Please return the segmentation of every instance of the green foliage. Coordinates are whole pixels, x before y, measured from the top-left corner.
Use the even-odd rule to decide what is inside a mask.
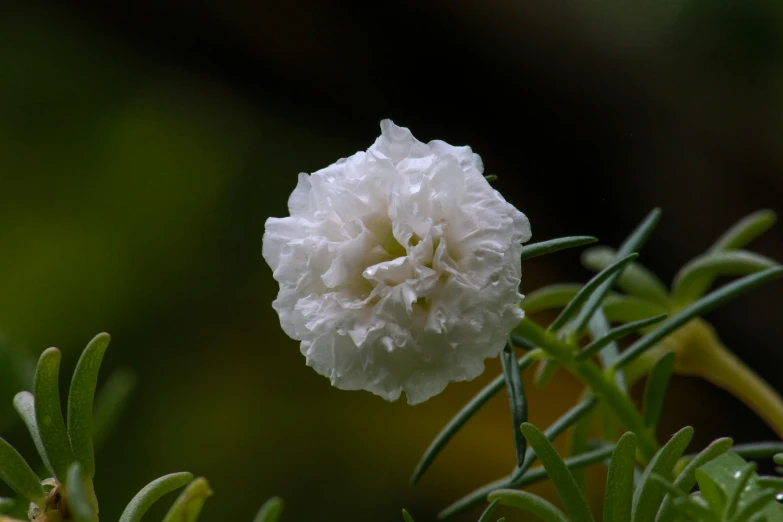
[[[163,522],[195,522],[199,516],[205,500],[213,494],[207,481],[202,476],[192,481],[179,496],[163,519]]]
[[[46,459],[51,465],[55,478],[64,483],[68,470],[75,460],[62,414],[58,383],[61,352],[56,348],[49,348],[43,352],[39,361],[35,376],[34,395],[34,401],[36,422]]]
[[[97,513],[91,504],[86,488],[86,484],[89,479],[83,472],[79,463],[75,462],[71,466],[68,472],[66,487],[68,494],[68,505],[75,522],[94,522],[98,520]]]
[[[749,463],[733,452],[726,453],[731,445],[731,439],[718,439],[697,455],[677,476],[674,466],[693,436],[693,428],[687,427],[676,434],[656,454],[638,482],[634,487],[636,436],[628,431],[621,437],[612,453],[606,487],[603,522],[671,522],[748,522],[754,520],[783,521],[783,507],[775,501],[775,495],[783,491],[783,480],[778,477],[759,477],[755,472],[756,463]],[[581,491],[576,485],[566,460],[562,459],[543,435],[533,425],[525,424],[522,428],[532,448],[539,452],[547,475],[551,478],[566,509],[567,515],[548,502],[528,492],[500,488],[488,494],[488,499],[531,513],[546,521],[569,522],[593,520]],[[698,479],[700,491],[692,495],[687,495]]]
[[[775,442],[761,442],[740,444],[733,447],[732,451],[737,454],[746,459],[761,459],[773,457],[778,453],[783,451],[783,441],[779,441]]]
[[[635,262],[630,264],[617,280],[617,287],[628,294],[664,307],[668,307],[668,292],[665,285],[650,271],[641,264]],[[600,246],[587,249],[582,256],[582,263],[586,268],[598,272],[610,265],[618,255],[612,248]]]
[[[10,487],[19,495],[28,501],[34,503],[40,507],[43,507],[46,495],[38,478],[30,467],[24,460],[20,454],[3,439],[0,437],[0,479]]]
[[[618,327],[597,338],[578,353],[575,357],[575,361],[580,362],[586,360],[599,352],[609,344],[639,330],[658,323],[666,318],[667,314],[661,314],[653,317],[631,322]]]
[[[479,522],[489,522],[493,512],[497,506],[500,502],[500,499],[493,499],[488,499],[490,503],[484,511],[480,517]]]
[[[526,423],[522,425],[521,430],[537,453],[563,502],[570,518],[574,522],[593,522],[593,518],[588,505],[573,476],[546,436],[531,424]]]
[[[674,467],[684,452],[693,435],[693,428],[687,427],[676,433],[656,455],[647,467],[637,487],[634,492],[632,506],[632,522],[650,522],[654,520],[658,508],[666,493],[659,483],[650,479],[652,473],[667,478],[671,476]]]
[[[700,467],[718,457],[731,449],[733,441],[728,438],[722,438],[714,441],[697,455],[691,459],[688,463],[679,473],[674,481],[673,486],[678,490],[684,492],[690,491],[696,483],[696,472]],[[664,522],[670,519],[670,513],[674,499],[672,495],[666,494],[659,510],[656,522]]]
[[[605,444],[598,448],[582,453],[568,457],[564,461],[565,465],[571,472],[580,471],[587,467],[604,462],[610,457],[614,449],[614,445],[610,444]],[[519,478],[509,485],[518,487],[522,487],[537,483],[547,479],[548,477],[545,467],[537,467],[526,472]]]
[[[96,390],[99,371],[104,354],[109,344],[110,338],[109,334],[101,333],[89,342],[78,362],[72,379],[68,398],[67,421],[67,432],[75,459],[79,462],[84,477],[91,479],[95,473],[95,465],[93,443],[93,403]]]
[[[501,359],[503,371],[506,383],[511,411],[512,424],[514,436],[516,456],[518,465],[522,466],[524,462],[526,446],[526,441],[521,432],[516,427],[527,421],[527,402],[520,374],[520,369],[511,343],[507,342],[505,347],[501,354]]]
[[[45,466],[55,477],[41,481],[19,453],[0,437],[0,479],[31,504],[29,515],[31,520],[43,522],[98,522],[98,504],[92,480],[95,473],[94,433],[104,436],[126,402],[134,381],[132,375],[126,372],[115,373],[113,378],[102,391],[98,401],[94,400],[101,362],[109,343],[109,334],[98,334],[87,346],[77,364],[69,391],[67,429],[61,410],[58,386],[60,351],[53,347],[43,352],[35,372],[34,393],[20,391],[14,399],[14,406],[27,427]],[[167,475],[153,481],[139,491],[129,503],[120,517],[120,522],[139,522],[151,506],[167,494],[185,487],[164,518],[162,522],[196,522],[204,502],[212,493],[206,480],[184,472]],[[273,498],[263,505],[254,522],[277,522],[282,508],[282,500]],[[16,504],[13,499],[0,499],[0,515],[9,511]]]
[[[411,485],[416,484],[448,442],[471,417],[487,402],[505,386],[505,375],[500,375],[483,389],[464,407],[450,420],[425,451],[423,456],[417,465],[410,480]],[[535,350],[518,359],[518,367],[520,372],[524,370],[542,355],[543,351]]]
[[[266,501],[261,507],[252,522],[277,522],[283,509],[284,504],[282,499],[278,497],[273,497]],[[412,520],[405,510],[403,510],[403,516],[408,520]]]
[[[569,522],[565,514],[553,505],[544,499],[533,494],[524,491],[501,489],[491,493],[488,497],[488,500],[494,503],[500,502],[504,505],[516,508],[532,514],[538,517],[545,522]]]
[[[771,212],[763,212],[745,219],[724,235],[708,253],[689,264],[678,274],[671,294],[655,275],[636,261],[639,248],[645,243],[661,216],[657,208],[644,219],[617,251],[606,247],[592,247],[581,257],[585,266],[598,272],[586,285],[557,284],[529,293],[522,306],[529,313],[562,307],[556,319],[544,329],[527,316],[513,332],[514,340],[542,360],[536,380],[539,384],[550,370],[561,367],[584,382],[593,405],[600,404],[601,419],[606,422],[605,441],[593,450],[585,447],[590,420],[575,428],[571,454],[556,460],[532,426],[524,424],[523,435],[536,437],[536,445],[531,441],[523,462],[509,475],[480,488],[452,504],[439,515],[445,519],[490,498],[544,510],[550,518],[559,516],[525,494],[513,496],[505,491],[548,478],[556,469],[556,484],[571,518],[588,520],[578,506],[582,493],[572,472],[605,460],[614,451],[606,494],[607,522],[668,522],[670,516],[704,516],[705,502],[686,495],[695,486],[697,469],[729,450],[731,439],[719,439],[694,457],[682,457],[693,432],[689,427],[681,431],[661,448],[653,434],[661,416],[666,390],[673,374],[678,370],[678,356],[667,343],[684,327],[725,302],[783,275],[783,266],[752,253],[737,250],[768,227],[775,219]],[[455,433],[508,379],[501,376],[472,400],[435,439],[417,467],[412,482],[416,482]],[[643,410],[639,411],[628,396],[629,383],[648,373]],[[749,456],[771,456],[771,452],[783,451],[783,445],[769,443],[737,449]],[[733,274],[745,276],[703,296],[718,276]],[[542,435],[550,441],[557,437],[562,423],[556,423]],[[632,334],[639,337],[622,352],[617,342]],[[543,468],[529,469],[542,450],[546,455]],[[617,440],[618,424],[633,432]],[[583,348],[579,343],[585,328],[591,339]],[[509,387],[509,397],[522,397],[514,384]],[[534,360],[520,358],[520,373]],[[736,513],[745,509],[746,501],[738,497]],[[554,241],[541,244],[531,251],[546,253],[543,244],[558,244]],[[572,426],[577,420],[571,417],[566,426]],[[638,476],[638,487],[633,485],[633,476]],[[505,354],[506,367],[513,360]],[[655,348],[654,360],[647,352]]]
[[[142,518],[152,505],[165,495],[183,487],[193,480],[193,474],[186,472],[168,474],[151,482],[139,491],[129,503],[121,515],[119,522],[140,522]]]
[[[609,467],[606,486],[603,522],[625,522],[631,520],[632,506],[632,499],[634,482],[635,455],[637,444],[637,437],[632,433],[628,432],[621,437],[613,453]]]
[[[608,290],[608,286],[603,284],[626,267],[631,261],[638,257],[638,254],[631,254],[610,265],[590,280],[574,297],[565,307],[555,320],[549,325],[549,330],[557,331],[573,318],[579,313],[580,315],[576,320],[577,325],[585,322],[592,314],[590,313],[587,319],[581,319],[582,311],[586,309],[589,310],[585,305],[592,296],[596,296],[599,303],[603,298]],[[582,328],[575,327],[574,330],[578,331]]]
[[[29,392],[24,391],[18,393],[14,398],[14,407],[27,427],[33,441],[47,471],[53,476],[55,475],[54,471],[47,458],[37,425],[35,414],[34,395]]]
[[[755,212],[743,218],[735,224],[720,237],[709,249],[710,252],[726,251],[741,248],[766,231],[773,226],[777,219],[774,211],[768,209]]]
[[[783,520],[783,507],[775,502],[775,494],[781,490],[777,488],[763,487],[758,481],[759,477],[755,472],[755,466],[749,464],[741,457],[733,452],[728,452],[702,466],[696,472],[696,477],[703,499],[707,502],[712,513],[729,522],[738,522],[750,520],[751,516],[758,514],[766,516],[768,520]]]
[[[587,250],[583,256],[584,265],[599,272],[585,285],[556,285],[531,293],[524,305],[528,312],[561,307],[562,311],[546,329],[526,317],[512,334],[500,358],[504,371],[478,394],[439,432],[415,469],[411,482],[417,482],[449,441],[487,401],[504,387],[508,392],[517,460],[510,474],[480,488],[447,507],[440,515],[444,519],[489,500],[479,522],[489,522],[496,507],[501,504],[524,510],[548,522],[594,522],[586,497],[590,489],[582,479],[581,470],[602,463],[608,466],[603,522],[745,522],[783,520],[783,508],[774,499],[783,489],[783,477],[759,477],[755,464],[744,460],[773,457],[783,467],[783,443],[773,442],[733,446],[731,439],[718,439],[694,456],[682,457],[694,433],[691,427],[682,428],[662,448],[654,437],[669,381],[678,368],[678,355],[665,344],[685,326],[728,300],[783,275],[783,267],[754,253],[737,250],[774,223],[774,214],[764,212],[746,218],[724,235],[709,251],[684,267],[676,277],[671,294],[651,272],[634,261],[660,217],[658,209],[652,211],[616,252],[603,246]],[[79,522],[98,522],[98,503],[92,480],[95,474],[95,449],[117,419],[135,383],[128,372],[115,372],[95,398],[100,367],[110,339],[101,333],[88,344],[75,368],[67,399],[67,423],[63,416],[59,394],[60,351],[53,347],[43,352],[35,371],[33,392],[19,392],[13,402],[52,478],[42,481],[16,451],[0,438],[0,478],[31,505],[31,518]],[[539,360],[546,371],[561,367],[585,383],[584,399],[542,432],[527,421],[528,406],[520,373]],[[150,482],[129,502],[119,522],[139,522],[151,506],[167,494],[184,487],[162,522],[196,522],[211,491],[207,480],[187,473],[174,473]],[[525,246],[524,259],[595,242],[593,237],[572,237]],[[566,511],[530,493],[516,489],[547,479],[552,480]],[[254,522],[278,522],[283,503],[273,497],[256,514]],[[649,372],[641,412],[627,394],[630,383]],[[571,429],[571,454],[559,456],[551,442]],[[718,276],[730,274],[745,276],[703,296]],[[604,441],[591,441],[589,437],[595,418],[602,419]],[[617,343],[630,334],[639,337],[623,352]],[[14,500],[0,499],[0,514],[12,508]],[[626,372],[630,364],[648,364],[642,371]],[[515,346],[528,352],[517,359]],[[584,333],[590,337],[583,348],[580,344]],[[412,522],[412,517],[403,509],[404,521]],[[646,353],[655,348],[655,363]],[[618,438],[620,425],[629,431]],[[544,466],[532,468],[538,459]]]
[[[668,352],[661,357],[655,364],[647,380],[644,396],[644,405],[643,410],[645,425],[654,429],[657,424],[662,412],[667,389],[674,370],[675,361],[676,357],[674,353]]]
[[[777,266],[776,262],[763,256],[750,252],[741,251],[711,252],[695,259],[684,266],[676,276],[673,284],[672,297],[673,306],[677,309],[681,308],[694,301],[706,291],[717,277],[729,275],[746,275]]]
[[[538,458],[534,449],[530,448],[526,453],[523,465],[515,469],[510,476],[506,477],[482,487],[455,502],[440,513],[438,518],[447,518],[463,512],[483,502],[488,494],[495,490],[512,487],[518,487],[524,484],[529,478],[528,471]],[[543,432],[548,440],[553,441],[595,407],[597,400],[593,397],[588,397],[562,415]],[[532,470],[531,475],[537,470]]]
[[[522,261],[543,255],[566,249],[577,247],[596,242],[597,238],[586,236],[575,236],[571,237],[560,238],[532,244],[524,245],[521,257]]]
[[[673,333],[691,320],[707,313],[736,297],[783,275],[783,267],[776,266],[733,282],[701,298],[673,316],[660,326],[636,342],[624,352],[615,364],[616,367],[621,367],[629,363],[669,335]]]

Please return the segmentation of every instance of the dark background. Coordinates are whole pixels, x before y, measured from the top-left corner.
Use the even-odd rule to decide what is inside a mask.
[[[365,392],[340,392],[306,366],[295,342],[285,336],[270,305],[278,289],[260,253],[265,218],[286,215],[286,201],[299,172],[312,172],[373,143],[383,117],[410,128],[419,139],[472,145],[506,197],[531,218],[535,240],[587,233],[615,246],[653,206],[662,206],[665,216],[640,259],[666,281],[740,217],[762,207],[780,211],[783,194],[783,3],[771,0],[618,0],[358,3],[318,2],[62,2],[0,2],[0,328],[10,345],[34,356],[51,344],[64,349],[63,374],[69,374],[84,344],[99,330],[113,334],[105,368],[132,367],[141,382],[126,414],[98,457],[97,487],[104,519],[115,519],[137,489],[160,474],[186,469],[208,477],[216,494],[205,507],[203,520],[249,520],[268,496],[281,495],[288,502],[283,520],[399,520],[402,506],[423,521],[466,492],[509,471],[514,455],[505,396],[498,396],[458,435],[421,483],[410,490],[407,477],[432,436],[474,392],[499,372],[494,360],[476,382],[450,385],[445,393],[417,407],[385,402]],[[776,282],[709,315],[727,345],[780,389],[782,283]],[[735,399],[699,380],[678,378],[669,393],[661,438],[687,423],[697,427],[697,445],[724,434],[741,441],[774,438],[773,433]],[[525,271],[525,292],[553,282],[587,279],[574,252],[529,262]],[[545,392],[530,390],[532,421],[544,426],[574,401],[580,387],[560,373]],[[3,396],[4,435],[34,460],[23,429],[10,423],[13,385]],[[767,256],[783,259],[783,229],[778,226],[752,246]]]

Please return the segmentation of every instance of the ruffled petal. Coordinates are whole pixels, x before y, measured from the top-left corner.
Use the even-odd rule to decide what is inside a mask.
[[[297,340],[309,366],[330,379],[335,387],[348,390],[364,389],[392,401],[404,392],[410,404],[420,403],[441,392],[451,382],[473,379],[483,372],[485,359],[499,354],[509,333],[522,318],[520,286],[522,244],[531,237],[528,218],[511,205],[484,180],[481,159],[468,147],[456,147],[439,140],[425,144],[415,139],[409,130],[385,119],[381,124],[381,135],[370,148],[309,175],[301,174],[289,201],[290,217],[267,220],[262,252],[281,288],[273,305],[287,334]]]

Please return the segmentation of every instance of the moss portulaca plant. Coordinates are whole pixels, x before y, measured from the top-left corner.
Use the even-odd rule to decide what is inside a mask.
[[[608,468],[602,522],[783,522],[783,477],[757,475],[755,460],[773,457],[783,467],[783,444],[777,441],[735,446],[730,438],[720,438],[693,454],[685,454],[694,430],[685,426],[663,444],[655,437],[669,380],[674,372],[700,376],[732,392],[783,435],[783,402],[775,391],[727,350],[702,315],[731,299],[783,275],[780,264],[743,248],[775,222],[775,213],[766,210],[744,218],[678,273],[670,289],[636,259],[661,214],[653,210],[617,250],[596,246],[583,253],[583,264],[598,273],[584,285],[562,284],[538,289],[521,300],[521,263],[526,259],[594,242],[594,237],[567,237],[522,246],[531,237],[528,219],[490,186],[479,157],[467,147],[455,147],[441,141],[419,143],[408,130],[385,120],[378,140],[368,149],[310,175],[302,174],[289,202],[290,217],[267,220],[263,254],[281,288],[274,305],[286,333],[298,341],[307,363],[341,389],[365,389],[391,401],[405,392],[409,403],[419,403],[442,391],[449,382],[472,379],[483,371],[485,358],[499,356],[504,371],[469,402],[434,439],[413,473],[412,484],[418,481],[454,434],[494,395],[505,388],[509,397],[516,453],[511,473],[461,498],[441,513],[443,519],[487,503],[479,522],[490,522],[498,504],[521,509],[546,522],[596,522],[586,499],[593,492],[583,477],[584,467],[601,464]],[[58,390],[59,350],[45,350],[36,368],[34,390],[17,394],[13,403],[29,430],[46,469],[43,480],[10,445],[0,438],[0,476],[25,502],[0,498],[0,522],[14,522],[25,513],[31,522],[98,522],[99,504],[95,486],[94,440],[101,440],[130,386],[114,379],[93,404],[99,367],[110,338],[102,333],[88,344],[75,370],[68,397],[67,418],[62,415]],[[554,368],[564,368],[584,383],[580,401],[543,431],[527,422],[528,407],[520,373],[537,363],[537,385],[544,387]],[[119,522],[139,522],[149,507],[166,493],[185,487],[162,522],[195,522],[210,491],[207,480],[177,472],[152,481],[130,501]],[[524,490],[526,486],[549,478],[554,483],[563,508]],[[276,522],[282,502],[273,498],[262,507],[253,522]],[[541,326],[525,314],[548,309],[561,310],[552,323]],[[647,378],[641,410],[628,394],[631,383]],[[570,437],[567,455],[558,455],[551,442],[566,433]],[[717,276],[742,277],[708,293]],[[622,351],[619,342],[631,334],[636,338]],[[592,439],[593,424],[600,424],[601,439]]]
[[[310,175],[302,174],[289,202],[290,217],[267,220],[263,253],[282,289],[274,304],[285,332],[300,343],[307,362],[341,389],[366,389],[392,401],[405,391],[412,405],[441,392],[449,381],[468,380],[482,372],[484,358],[500,354],[504,373],[484,389],[436,436],[411,478],[415,484],[455,432],[504,384],[509,395],[517,462],[511,474],[468,495],[441,513],[446,518],[489,499],[522,507],[548,521],[592,521],[577,470],[612,456],[604,521],[620,522],[666,521],[670,519],[741,521],[783,516],[771,503],[780,484],[753,498],[736,492],[720,478],[727,465],[709,476],[705,466],[731,447],[730,439],[718,441],[686,466],[676,467],[693,433],[688,427],[662,447],[654,432],[671,372],[696,373],[731,390],[779,429],[783,405],[776,393],[750,370],[736,363],[699,316],[731,298],[783,274],[776,262],[739,249],[774,222],[774,213],[753,214],[736,225],[703,256],[682,269],[670,293],[652,273],[636,262],[638,252],[661,217],[655,209],[617,251],[605,248],[588,250],[583,261],[599,273],[585,285],[559,285],[534,292],[521,306],[521,310],[563,309],[555,320],[544,329],[512,307],[520,300],[520,260],[596,241],[588,237],[564,238],[521,247],[530,237],[528,220],[488,185],[478,157],[469,149],[435,141],[426,145],[414,139],[409,131],[385,120],[378,140],[368,149]],[[519,373],[538,361],[537,383],[544,386],[553,369],[562,366],[585,383],[585,398],[544,433],[526,423],[528,407]],[[554,480],[569,515],[534,496],[507,492],[548,476]],[[711,489],[732,497],[706,493],[697,500],[684,501],[698,472],[720,485]],[[566,431],[572,432],[571,456],[563,462],[548,442]],[[649,374],[642,412],[629,397],[629,383]],[[592,448],[588,436],[594,417],[600,414],[605,430],[601,447]],[[718,275],[751,275],[704,296]],[[630,334],[642,335],[622,353],[617,341]],[[751,482],[751,470],[732,470]],[[545,467],[531,469],[539,454]],[[517,360],[514,348],[528,352]],[[764,446],[766,455],[781,446]],[[636,466],[641,479],[633,486]],[[615,285],[628,294],[615,293]]]
[[[61,353],[56,347],[43,351],[36,367],[33,392],[21,391],[14,399],[15,408],[26,425],[38,451],[44,469],[43,480],[14,448],[0,437],[0,479],[13,489],[20,499],[0,498],[0,522],[21,522],[17,517],[25,513],[30,522],[97,522],[99,518],[99,504],[93,482],[95,474],[94,444],[102,440],[125,401],[132,387],[126,374],[120,373],[108,381],[95,403],[94,399],[100,366],[110,339],[104,332],[92,339],[83,352],[74,372],[67,399],[67,416],[63,418],[58,387]],[[204,477],[194,478],[189,472],[179,472],[160,477],[142,488],[130,501],[120,517],[120,522],[140,522],[150,507],[168,493],[185,488],[161,522],[196,522],[204,502],[212,493]],[[282,500],[274,498],[266,502],[254,518],[254,522],[276,522],[282,509]]]

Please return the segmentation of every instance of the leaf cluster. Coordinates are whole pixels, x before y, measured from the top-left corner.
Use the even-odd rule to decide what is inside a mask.
[[[608,466],[604,522],[735,521],[783,520],[783,512],[770,519],[780,480],[757,476],[742,456],[765,458],[782,449],[777,443],[738,447],[730,454],[731,440],[719,439],[692,458],[682,457],[694,430],[685,427],[662,447],[654,437],[670,379],[677,370],[677,353],[665,349],[666,341],[687,325],[702,321],[701,316],[732,299],[783,275],[783,268],[776,262],[741,248],[774,224],[775,214],[767,210],[750,215],[733,226],[702,255],[685,265],[676,276],[670,289],[638,261],[639,252],[660,219],[660,210],[654,209],[616,250],[605,247],[591,247],[582,254],[583,265],[598,273],[585,284],[557,284],[532,292],[521,304],[527,314],[559,308],[557,316],[546,328],[526,317],[514,331],[501,356],[503,372],[464,406],[435,438],[414,470],[411,483],[416,484],[449,441],[490,398],[505,386],[508,390],[517,459],[510,474],[470,493],[442,511],[440,517],[445,519],[488,501],[491,509],[499,503],[520,507],[547,521],[593,521],[584,496],[583,468],[600,462]],[[527,422],[527,405],[519,374],[534,363],[539,363],[536,384],[544,385],[554,368],[565,368],[585,384],[584,399],[542,432]],[[523,247],[524,259],[595,242],[594,238],[580,236],[552,240]],[[567,513],[520,488],[547,478],[554,482]],[[647,379],[641,412],[634,404],[628,393],[630,383],[646,374]],[[566,431],[571,434],[570,454],[561,459],[550,443]],[[602,419],[603,441],[588,440],[595,417]],[[708,293],[718,277],[737,274],[742,277]],[[748,487],[738,491],[726,477],[738,473]],[[631,334],[636,339],[622,352],[618,342]],[[526,352],[520,358],[514,357],[514,347]],[[703,492],[689,494],[697,482]],[[532,468],[537,459],[544,466]]]
[[[42,480],[20,454],[0,437],[0,479],[13,489],[20,499],[29,503],[28,519],[35,522],[99,522],[99,506],[93,482],[95,472],[94,445],[101,442],[126,402],[132,387],[132,378],[124,371],[109,380],[95,401],[99,370],[110,339],[108,334],[102,333],[91,340],[80,357],[72,378],[67,399],[67,416],[63,418],[59,390],[59,372],[61,353],[56,347],[43,351],[36,367],[33,392],[21,391],[14,399],[14,406],[27,427],[40,456],[48,478]],[[212,493],[206,479],[193,477],[191,473],[181,472],[167,475],[150,482],[133,497],[121,515],[120,522],[140,522],[150,507],[168,493],[184,488],[161,522],[193,522],[198,519],[204,502]],[[282,509],[282,500],[273,498],[263,504],[253,522],[277,522]],[[14,521],[4,515],[23,507],[18,500],[2,498],[0,502],[0,521]]]

